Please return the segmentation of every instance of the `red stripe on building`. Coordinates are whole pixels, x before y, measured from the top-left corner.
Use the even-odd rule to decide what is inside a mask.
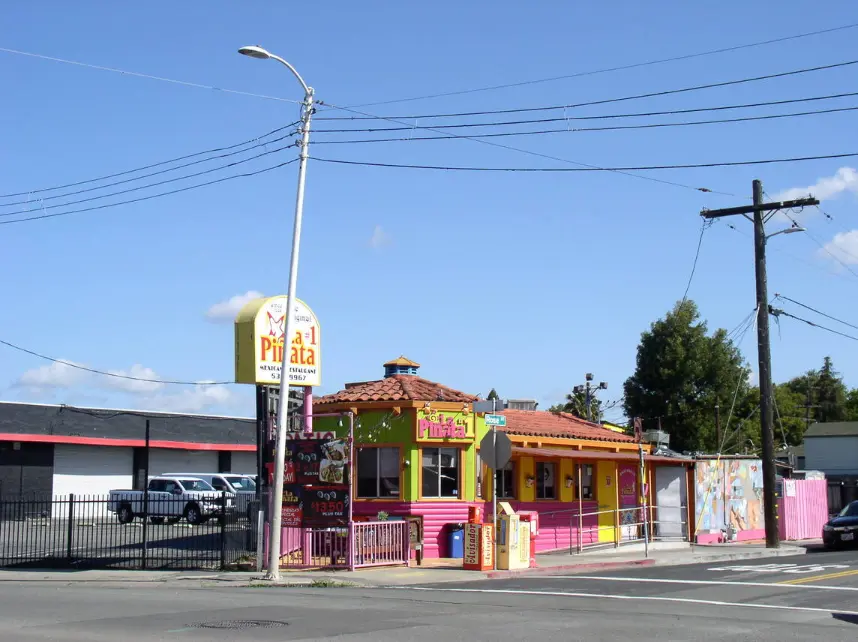
[[[145,439],[124,439],[32,434],[0,433],[0,441],[64,444],[115,447],[145,447]],[[159,440],[150,440],[150,447],[154,448],[205,451],[236,451],[255,452],[257,446],[248,444],[231,444],[209,443],[186,442]]]

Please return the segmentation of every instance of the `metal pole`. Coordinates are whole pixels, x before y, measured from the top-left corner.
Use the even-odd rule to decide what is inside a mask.
[[[583,499],[582,476],[582,464],[578,462],[578,495],[579,499],[578,514],[578,553],[582,553],[583,543]]]
[[[644,490],[645,471],[644,456],[644,452],[642,444],[639,444],[640,476],[640,493],[642,509],[643,524],[645,551],[645,557],[648,557],[649,527],[647,516],[647,505],[646,494]]]
[[[586,405],[587,419],[590,423],[592,421],[591,408],[591,386],[588,380],[586,383]]]
[[[355,494],[352,481],[355,462],[354,461],[354,414],[349,411],[349,433],[348,437],[349,457],[349,473],[347,482],[349,495],[348,514],[348,562],[350,571],[355,571],[355,533],[353,515],[353,506]]]
[[[715,413],[716,446],[716,453],[720,453],[722,447],[721,444],[721,435],[720,412],[720,408],[717,402],[714,409]]]
[[[492,484],[493,524],[493,540],[494,544],[493,565],[493,570],[497,570],[498,540],[497,503],[497,446],[497,437],[496,426],[492,424],[493,460],[493,464],[492,469],[493,473]],[[497,399],[492,399],[492,409],[494,414],[497,404]]]
[[[268,579],[280,580],[280,556],[282,516],[281,510],[283,491],[289,385],[288,370],[294,322],[294,316],[292,309],[295,304],[297,293],[297,282],[305,181],[311,119],[314,101],[312,88],[307,87],[302,112],[302,139],[299,160],[299,168],[287,300],[287,306],[284,331],[277,419],[277,432],[274,471],[274,481],[272,507],[270,518]]]
[[[264,475],[264,457],[266,433],[266,428],[268,413],[267,390],[265,386],[257,385],[256,388],[256,462],[257,482],[255,495],[257,500],[261,502],[261,494]]]
[[[779,537],[776,516],[776,503],[775,499],[776,477],[772,409],[771,355],[769,333],[769,308],[767,292],[766,257],[766,242],[763,212],[758,206],[763,203],[763,195],[762,182],[754,179],[753,183],[755,266],[757,305],[757,321],[761,432],[764,514],[765,518],[766,546],[770,548],[779,548]]]
[[[143,515],[142,538],[142,554],[141,565],[143,570],[146,570],[147,564],[147,544],[148,532],[149,510],[149,494],[148,485],[149,473],[150,451],[150,420],[146,418],[145,427],[144,469],[143,500]]]

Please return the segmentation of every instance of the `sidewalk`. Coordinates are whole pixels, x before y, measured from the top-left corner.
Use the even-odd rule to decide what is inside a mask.
[[[393,567],[360,570],[352,573],[347,571],[282,571],[280,584],[287,586],[352,586],[371,587],[421,585],[538,575],[588,573],[646,566],[665,566],[802,555],[821,547],[819,539],[810,541],[782,543],[780,549],[768,549],[759,543],[707,545],[652,545],[646,557],[642,546],[589,552],[576,555],[557,553],[537,555],[537,568],[508,571],[501,570],[484,572],[466,571],[461,568],[461,560],[427,560],[424,566],[411,568]],[[62,584],[157,586],[167,584],[174,587],[202,588],[218,586],[249,587],[273,585],[256,572],[150,571],[103,570],[63,571],[43,570],[2,570],[0,574],[0,582],[40,582]]]

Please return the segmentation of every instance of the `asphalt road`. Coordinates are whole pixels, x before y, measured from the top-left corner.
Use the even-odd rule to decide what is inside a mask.
[[[853,642],[858,636],[858,551],[731,563],[658,568],[583,576],[549,576],[394,589],[336,588],[183,588],[175,584],[142,586],[117,583],[112,586],[31,582],[4,582],[0,572],[0,640],[56,640],[97,642],[125,638],[137,640],[322,640],[367,641],[520,640],[657,641],[704,640],[783,642],[817,639]]]

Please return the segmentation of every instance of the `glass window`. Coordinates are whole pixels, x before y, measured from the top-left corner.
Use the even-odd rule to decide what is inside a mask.
[[[537,491],[536,495],[537,499],[556,499],[556,486],[555,463],[538,462],[536,468],[536,473]]]
[[[495,480],[497,491],[497,497],[503,499],[512,499],[515,497],[514,490],[514,463],[510,460],[503,469],[495,470]]]
[[[593,484],[593,464],[579,464],[581,471],[581,497],[585,500],[592,500],[595,498],[595,494]]]
[[[460,466],[459,461],[459,448],[423,448],[422,453],[422,496],[429,498],[458,498]]]
[[[379,448],[359,448],[357,459],[357,496],[361,498],[384,498],[399,497],[399,474],[400,462],[399,447],[381,447]]]
[[[225,480],[216,477],[212,479],[211,485],[214,489],[220,491],[229,490],[228,486]]]
[[[240,476],[232,476],[225,479],[237,490],[248,491],[252,491],[256,489],[256,485],[252,478]]]

